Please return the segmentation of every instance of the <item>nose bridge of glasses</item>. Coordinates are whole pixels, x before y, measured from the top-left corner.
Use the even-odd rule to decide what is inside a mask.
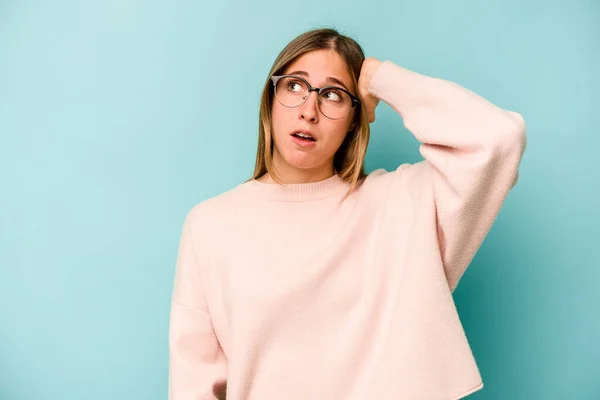
[[[319,94],[319,88],[318,88],[311,87],[307,89],[305,94],[302,96],[303,100],[303,103],[306,103],[307,99],[309,98],[311,93],[314,92],[316,93],[317,101],[319,103],[320,103]]]

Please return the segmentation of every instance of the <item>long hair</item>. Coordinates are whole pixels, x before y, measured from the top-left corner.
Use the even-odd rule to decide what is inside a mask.
[[[272,116],[272,109],[274,98],[274,88],[271,81],[271,76],[280,74],[295,60],[300,56],[311,51],[324,49],[336,51],[344,61],[352,81],[353,88],[358,90],[358,80],[363,62],[365,58],[362,48],[355,40],[341,34],[337,30],[329,28],[320,28],[303,33],[290,42],[280,53],[274,62],[264,85],[261,98],[259,117],[258,142],[255,169],[252,179],[256,179],[268,172],[275,182],[282,183],[275,169],[273,161]],[[342,180],[350,184],[349,193],[353,191],[361,179],[365,178],[364,161],[370,135],[370,130],[367,113],[363,101],[354,114],[354,128],[347,133],[343,142],[334,157],[334,168]]]

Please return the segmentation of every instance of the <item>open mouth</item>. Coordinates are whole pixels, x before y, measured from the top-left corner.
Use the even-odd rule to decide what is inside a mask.
[[[316,139],[310,135],[308,134],[297,132],[298,133],[293,133],[292,136],[299,139],[299,140],[308,142],[312,142],[316,141]]]

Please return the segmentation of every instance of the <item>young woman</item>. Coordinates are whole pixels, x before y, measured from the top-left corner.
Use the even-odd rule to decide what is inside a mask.
[[[460,399],[484,387],[453,302],[452,292],[486,236],[518,174],[518,168],[526,145],[525,122],[519,113],[504,110],[453,82],[412,72],[389,61],[366,58],[357,42],[328,28],[303,33],[282,50],[271,69],[262,94],[256,165],[253,178],[218,196],[199,203],[188,214],[183,227],[175,274],[170,326],[169,399],[174,400],[222,399],[239,400],[363,400],[367,399],[440,400]],[[379,99],[387,102],[402,118],[405,126],[421,143],[422,162],[402,165],[394,171],[377,170],[366,176],[363,165],[369,137],[369,123],[374,121]]]

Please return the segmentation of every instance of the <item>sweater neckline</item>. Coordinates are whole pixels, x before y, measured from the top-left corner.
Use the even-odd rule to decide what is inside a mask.
[[[344,194],[349,190],[349,184],[342,179],[337,173],[322,181],[307,183],[289,184],[267,183],[252,179],[242,184],[250,195],[272,201],[310,201],[317,200]]]

